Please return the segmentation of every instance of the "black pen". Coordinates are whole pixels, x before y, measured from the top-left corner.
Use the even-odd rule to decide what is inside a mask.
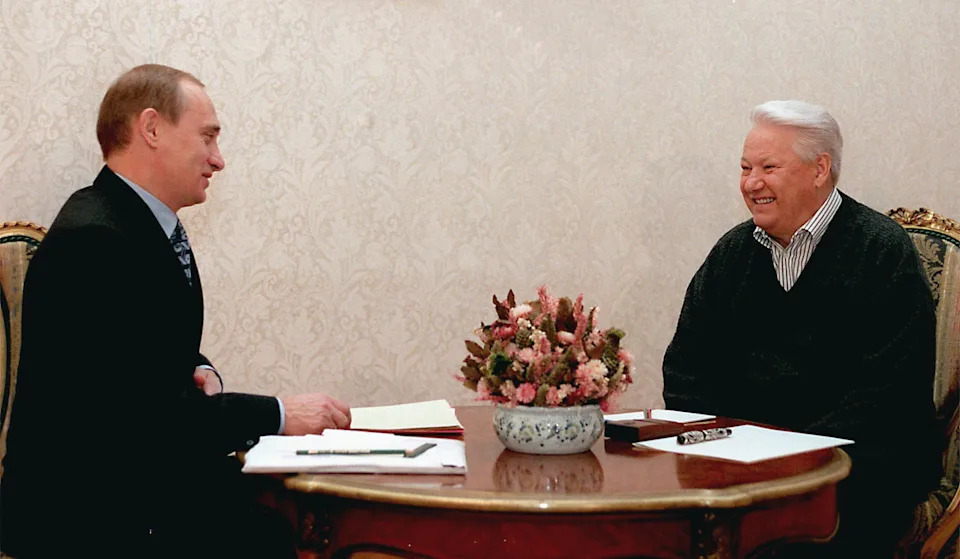
[[[296,450],[296,455],[387,455],[398,454],[408,458],[417,457],[436,445],[436,443],[425,443],[413,449],[329,449],[307,450]]]

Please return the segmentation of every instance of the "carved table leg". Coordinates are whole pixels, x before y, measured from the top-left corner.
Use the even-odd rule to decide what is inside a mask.
[[[299,522],[297,527],[299,558],[327,557],[329,552],[331,533],[331,520],[324,507],[305,506],[302,499],[298,511]]]
[[[738,544],[734,527],[734,518],[728,515],[709,511],[700,513],[698,517],[694,519],[692,527],[692,556],[701,559],[734,559],[737,555]]]

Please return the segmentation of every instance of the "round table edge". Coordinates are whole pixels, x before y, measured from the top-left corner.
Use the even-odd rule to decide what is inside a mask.
[[[454,493],[448,489],[416,487],[404,488],[359,480],[355,477],[345,478],[336,474],[300,474],[284,479],[286,488],[298,492],[403,506],[471,511],[488,511],[526,513],[599,513],[634,512],[708,508],[723,509],[743,507],[766,501],[812,493],[826,486],[837,483],[849,474],[852,461],[842,449],[834,448],[830,460],[818,468],[783,478],[749,483],[714,489],[680,489],[634,495],[592,497],[588,495],[556,495],[548,493],[534,493],[524,494],[492,491],[458,490]]]

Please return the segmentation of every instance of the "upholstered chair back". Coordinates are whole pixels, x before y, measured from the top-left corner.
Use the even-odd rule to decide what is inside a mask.
[[[16,387],[16,378],[19,361],[21,339],[22,297],[23,286],[28,264],[46,232],[44,228],[30,222],[10,222],[0,225],[0,474],[2,474],[2,460],[6,450],[6,439],[10,419],[11,407]]]
[[[912,537],[914,546],[922,548],[920,556],[925,558],[954,557],[957,552],[957,528],[960,523],[960,498],[957,493],[960,471],[960,366],[960,223],[944,217],[924,208],[914,211],[900,208],[887,213],[904,227],[915,244],[925,276],[936,305],[936,367],[933,393],[936,410],[946,429],[947,446],[943,458],[944,474],[939,488],[918,508]]]

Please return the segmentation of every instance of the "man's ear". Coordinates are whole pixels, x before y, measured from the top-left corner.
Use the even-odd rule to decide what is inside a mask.
[[[830,174],[831,170],[832,160],[830,155],[826,153],[819,154],[816,158],[817,172],[815,179],[815,185],[817,189],[825,186],[831,186]]]
[[[139,114],[135,124],[135,133],[139,135],[149,147],[156,148],[158,144],[158,140],[160,121],[160,115],[154,108],[146,108]]]

